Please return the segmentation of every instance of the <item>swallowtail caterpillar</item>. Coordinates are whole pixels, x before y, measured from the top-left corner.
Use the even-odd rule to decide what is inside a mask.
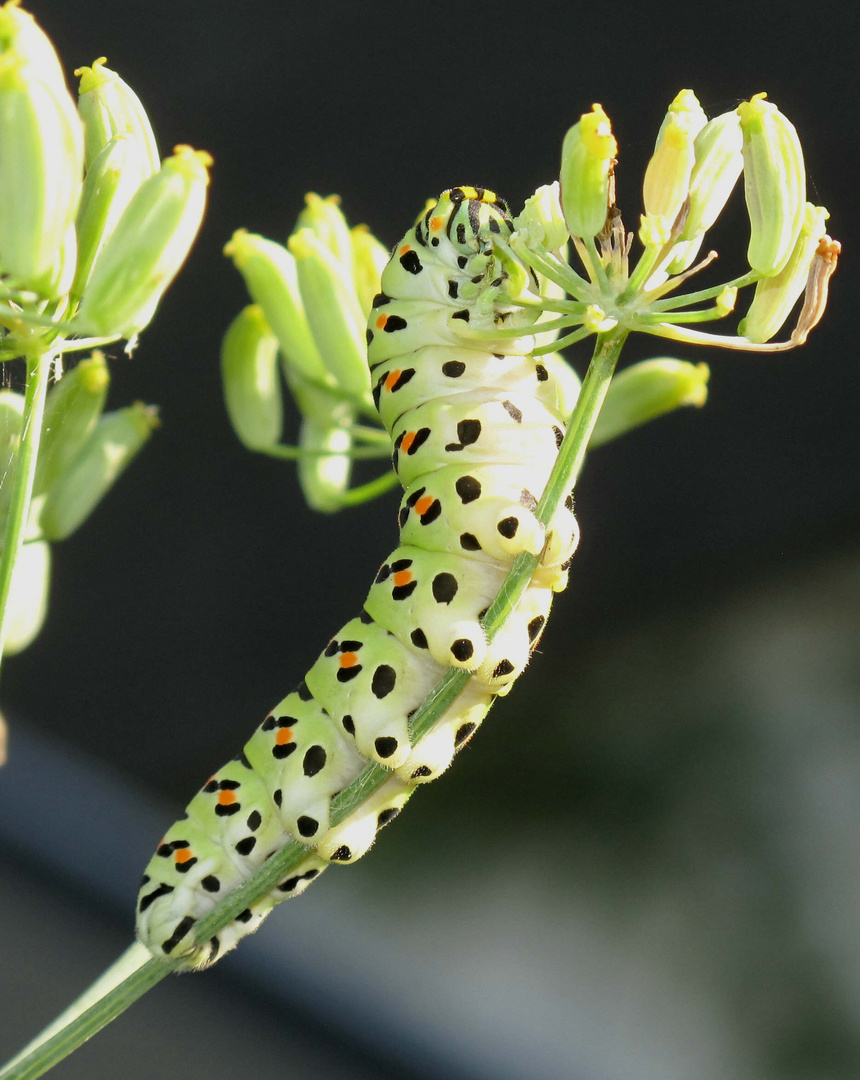
[[[393,443],[393,465],[405,490],[399,515],[400,543],[376,574],[363,610],[334,636],[302,682],[272,710],[239,754],[208,780],[164,837],[143,876],[138,905],[139,940],[158,957],[180,958],[186,967],[205,967],[256,927],[277,902],[301,892],[331,862],[352,863],[369,849],[378,829],[397,815],[416,785],[438,777],[480,724],[494,696],[507,692],[528,661],[545,625],[554,593],[566,586],[566,566],[579,536],[570,504],[562,507],[546,531],[534,515],[565,432],[554,375],[532,355],[534,313],[524,313],[505,290],[509,274],[493,240],[510,236],[513,227],[504,202],[485,188],[460,187],[445,192],[394,249],[368,322],[368,358],[375,401]],[[206,943],[194,943],[194,926],[225,895],[292,839],[307,846],[307,857],[267,894]],[[480,622],[519,552],[541,555],[541,563],[517,609],[490,645]],[[413,746],[409,718],[450,666],[472,673],[466,688],[435,727]],[[336,828],[330,825],[331,800],[371,761],[391,769],[390,779]],[[477,336],[469,330],[521,327],[523,336]]]

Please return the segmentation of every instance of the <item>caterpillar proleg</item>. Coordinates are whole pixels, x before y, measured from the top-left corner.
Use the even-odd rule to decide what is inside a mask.
[[[448,189],[398,244],[385,270],[368,324],[368,358],[375,402],[393,441],[393,465],[405,490],[399,513],[400,543],[379,568],[362,611],[334,636],[302,682],[273,709],[237,756],[212,776],[165,835],[143,876],[138,905],[138,935],[156,956],[179,958],[189,967],[205,967],[254,928],[278,901],[301,892],[330,862],[353,862],[369,849],[379,828],[395,818],[416,785],[438,777],[481,722],[494,696],[505,693],[524,668],[543,630],[554,594],[566,585],[566,564],[578,541],[577,525],[569,505],[561,509],[546,531],[534,515],[565,432],[555,380],[548,367],[532,356],[535,315],[523,311],[505,290],[509,270],[494,241],[508,237],[513,227],[503,200],[483,188]],[[281,882],[209,942],[195,944],[194,926],[223,897],[291,839],[307,846],[307,858]],[[480,622],[519,552],[542,555],[540,567],[511,619],[490,644]],[[410,737],[410,716],[451,666],[471,673],[467,687],[432,731],[415,744]],[[335,828],[330,825],[330,802],[371,760],[391,770],[390,780]],[[522,329],[522,336],[491,335],[501,327]]]

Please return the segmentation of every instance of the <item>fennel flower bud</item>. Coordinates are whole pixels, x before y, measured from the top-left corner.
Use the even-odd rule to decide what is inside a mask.
[[[278,342],[268,326],[260,305],[247,305],[233,320],[225,333],[221,350],[222,383],[226,408],[234,430],[244,445],[253,450],[266,449],[279,443],[283,427],[283,405],[278,366]]]
[[[806,203],[803,222],[794,249],[780,272],[772,276],[763,278],[757,283],[754,296],[747,315],[738,328],[738,333],[751,341],[758,343],[767,341],[778,332],[806,287],[810,267],[821,237],[825,235],[825,223],[829,216],[827,209]]]
[[[549,185],[540,186],[525,202],[523,210],[514,220],[515,229],[519,237],[530,246],[540,245],[549,250],[558,250],[568,242],[569,236],[561,206],[559,194],[559,183],[556,181]]]
[[[344,267],[310,229],[302,229],[290,238],[288,246],[296,261],[299,285],[306,315],[316,344],[325,364],[340,387],[352,393],[366,393],[369,389],[369,370],[366,357],[365,320],[358,306],[350,268]]]
[[[567,132],[563,144],[560,177],[560,197],[565,220],[571,235],[578,237],[595,237],[603,228],[607,216],[611,174],[617,153],[617,143],[612,133],[611,123],[601,105],[594,103],[591,113],[583,114],[578,122]]]
[[[801,145],[794,127],[775,105],[765,99],[766,94],[757,94],[750,101],[742,103],[738,108],[743,137],[745,193],[751,228],[748,256],[749,266],[765,276],[775,275],[785,266],[795,246],[803,218],[806,196],[805,170]]]
[[[242,276],[252,300],[261,307],[267,323],[276,337],[286,361],[304,376],[315,381],[327,381],[327,373],[310,330],[299,288],[295,257],[282,245],[242,229],[236,231],[224,250]]]
[[[77,219],[78,253],[77,265],[71,292],[76,297],[81,297],[97,257],[135,193],[150,173],[145,151],[139,139],[130,133],[114,135],[91,163],[85,178],[81,203]]]
[[[130,134],[136,137],[144,148],[147,164],[147,176],[159,172],[161,160],[154,132],[145,110],[137,95],[117,73],[105,67],[106,58],[102,57],[93,62],[93,66],[77,68],[74,74],[80,78],[78,108],[85,127],[85,163],[88,170],[110,140],[117,134]]]
[[[36,496],[48,491],[70,467],[94,428],[104,408],[110,379],[109,369],[102,353],[95,352],[92,357],[82,360],[53,385],[46,398],[39,452],[33,491]]]
[[[352,268],[353,249],[349,226],[340,208],[340,196],[332,195],[324,198],[312,192],[305,195],[306,206],[299,214],[294,231],[296,233],[303,229],[310,229],[321,242],[344,267]]]
[[[390,258],[390,251],[374,236],[366,225],[360,225],[353,228],[350,233],[353,251],[353,275],[356,291],[363,317],[367,318],[373,306],[373,299],[381,291],[381,275]]]
[[[707,122],[707,117],[692,90],[682,90],[672,102],[660,127],[653,154],[647,165],[643,185],[644,210],[647,216],[660,217],[667,229],[671,229],[687,198],[691,176],[695,162],[695,138]]]
[[[83,131],[65,84],[44,76],[35,63],[18,51],[17,44],[0,52],[0,244],[0,271],[7,276],[9,285],[56,297],[57,280],[65,276],[57,267],[70,225],[74,222],[81,191],[83,168]],[[8,15],[8,8],[2,8],[0,15]]]
[[[132,337],[149,323],[161,298],[186,258],[199,229],[205,209],[209,167],[213,161],[206,152],[179,145],[173,156],[165,160],[159,172],[145,180],[133,196],[100,253],[85,289],[76,321],[87,331],[106,336]]]
[[[62,540],[72,534],[86,519],[148,440],[158,421],[154,408],[137,403],[133,406],[103,414],[72,464],[54,484],[47,495],[39,517],[39,523],[44,537],[49,540]]]

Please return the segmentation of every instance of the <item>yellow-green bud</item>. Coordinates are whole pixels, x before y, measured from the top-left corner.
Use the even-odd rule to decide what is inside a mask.
[[[280,442],[283,428],[283,405],[278,366],[278,343],[267,324],[261,308],[257,305],[248,305],[233,320],[227,330],[222,343],[221,354],[222,383],[226,408],[234,430],[244,445],[253,450],[266,449]]]
[[[49,490],[38,521],[43,534],[47,540],[61,540],[73,533],[85,520],[147,441],[158,422],[155,408],[138,403],[132,406],[103,414],[72,465]]]
[[[702,406],[707,398],[708,365],[701,363],[696,365],[671,358],[656,358],[635,364],[613,377],[591,441],[592,446],[607,442],[642,424],[683,406]]]
[[[32,290],[46,296],[56,296],[57,265],[69,225],[73,224],[80,196],[83,165],[83,132],[66,85],[45,78],[13,48],[0,53],[0,246],[0,269],[12,286]]]
[[[132,134],[139,140],[144,151],[147,163],[147,176],[159,172],[161,160],[155,136],[147,114],[137,95],[117,73],[105,67],[106,58],[102,57],[93,62],[92,67],[81,67],[74,72],[80,78],[78,108],[85,127],[85,163],[88,170],[109,141],[117,134]]]
[[[766,100],[766,94],[757,94],[750,101],[742,103],[738,108],[743,136],[745,194],[751,229],[748,256],[749,266],[767,277],[777,274],[786,264],[795,246],[802,222],[806,197],[805,171],[802,150],[796,130],[776,106]]]
[[[343,506],[342,496],[349,487],[352,463],[349,453],[352,443],[351,435],[347,428],[304,416],[301,424],[299,445],[310,453],[298,460],[298,478],[307,504],[317,512],[333,513]],[[322,450],[339,452],[325,454],[313,453]]]
[[[7,603],[6,633],[3,650],[4,655],[10,656],[21,652],[33,641],[41,629],[47,613],[51,563],[49,546],[44,540],[28,540],[22,545],[15,562]]]
[[[144,148],[136,136],[126,133],[116,135],[107,143],[93,161],[85,177],[82,200],[77,219],[78,251],[77,266],[71,292],[76,297],[81,297],[98,255],[134,195],[144,180],[151,174]]]
[[[352,271],[353,250],[349,227],[340,207],[340,196],[332,195],[324,198],[312,192],[305,195],[306,207],[299,213],[294,232],[298,232],[303,229],[310,229],[323,244],[347,270]]]
[[[104,409],[110,378],[109,369],[101,353],[95,352],[92,357],[82,360],[53,385],[47,395],[33,493],[37,496],[49,490],[72,465],[95,426]]]
[[[10,0],[0,8],[0,55],[12,49],[26,62],[32,65],[35,75],[44,81],[67,90],[65,77],[61,62],[50,39],[36,22],[33,16],[18,6],[18,0]]]
[[[231,258],[243,278],[252,300],[260,306],[288,364],[308,378],[320,381],[328,381],[327,373],[311,333],[299,289],[295,259],[284,246],[241,229],[236,231],[224,250],[224,254]]]
[[[770,277],[763,278],[757,283],[753,300],[745,318],[738,327],[738,333],[753,342],[760,343],[767,341],[777,333],[784,323],[806,286],[810,268],[820,240],[826,234],[825,223],[829,216],[826,209],[807,202],[801,230],[794,248],[787,262],[779,273]]]
[[[351,268],[340,263],[326,246],[307,228],[292,235],[287,245],[296,262],[298,281],[306,316],[320,355],[339,386],[352,393],[365,393],[369,388],[369,371],[366,358],[365,319],[359,307],[351,276]]]
[[[738,112],[732,111],[715,117],[699,131],[694,141],[695,161],[689,184],[690,205],[687,220],[680,238],[685,241],[699,237],[713,225],[726,203],[743,169],[743,139]]]
[[[84,331],[109,336],[132,337],[148,324],[161,298],[184,262],[200,227],[205,209],[211,157],[205,151],[195,151],[187,146],[176,146],[174,155],[165,160],[160,171],[146,180],[136,191],[100,252],[84,292],[77,319]]]
[[[643,184],[644,214],[662,218],[665,225],[670,231],[689,194],[691,176],[695,162],[695,138],[707,122],[707,118],[694,93],[683,89],[672,102],[660,128],[652,157],[647,165]]]
[[[560,198],[566,224],[572,236],[593,237],[603,229],[607,217],[611,175],[617,152],[617,143],[612,133],[610,121],[601,105],[594,103],[591,113],[583,114],[579,122],[569,129],[563,143],[560,177]]]
[[[569,236],[561,206],[559,194],[559,182],[539,187],[525,202],[523,210],[514,220],[514,227],[519,237],[529,246],[541,245],[550,251],[560,249],[568,242]]]
[[[381,291],[381,275],[390,258],[390,251],[374,236],[366,225],[358,225],[351,230],[351,238],[353,249],[353,272],[357,295],[363,316],[367,317],[372,309],[374,297]]]

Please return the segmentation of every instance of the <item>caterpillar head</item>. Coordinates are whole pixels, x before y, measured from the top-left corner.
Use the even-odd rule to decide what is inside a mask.
[[[419,224],[423,242],[428,246],[437,246],[432,242],[444,236],[462,254],[467,256],[486,252],[490,249],[492,236],[497,235],[508,238],[513,230],[513,226],[506,203],[493,192],[483,188],[463,186],[449,189],[442,193],[437,201],[426,213]]]

